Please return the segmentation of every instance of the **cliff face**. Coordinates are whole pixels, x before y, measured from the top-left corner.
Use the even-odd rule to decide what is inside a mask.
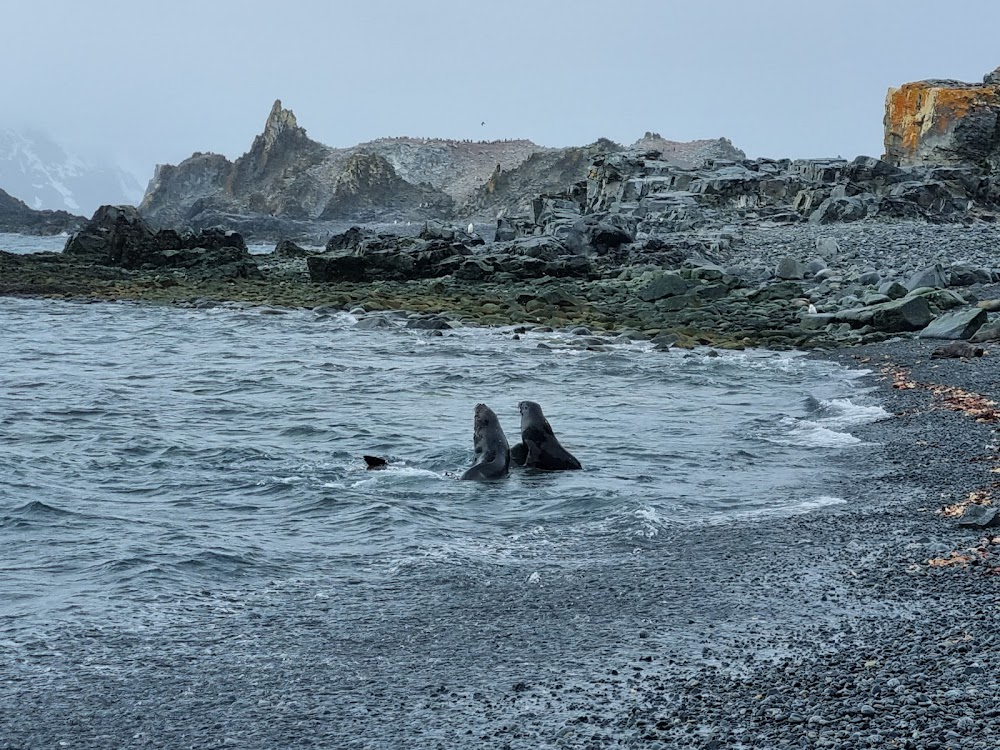
[[[976,84],[947,80],[931,80],[909,83],[890,89],[887,95],[884,121],[885,135],[885,160],[897,166],[974,165],[993,173],[1000,166],[1000,74],[999,70],[985,76],[983,84]]]

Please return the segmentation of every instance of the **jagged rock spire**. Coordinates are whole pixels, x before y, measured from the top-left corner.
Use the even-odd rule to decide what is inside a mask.
[[[265,147],[269,147],[273,145],[281,134],[287,130],[293,130],[298,129],[297,121],[292,111],[288,109],[284,109],[280,99],[276,99],[265,124],[263,136]]]

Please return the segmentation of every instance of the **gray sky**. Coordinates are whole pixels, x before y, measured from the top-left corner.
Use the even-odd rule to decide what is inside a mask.
[[[726,136],[752,156],[881,155],[884,96],[889,86],[924,78],[977,80],[1000,63],[995,31],[1000,27],[1000,4],[993,0],[925,1],[839,0],[835,3],[800,0],[531,0],[357,0],[173,0],[153,3],[140,0],[5,0],[0,38],[0,126],[37,125],[66,145],[111,151],[149,178],[154,162],[176,163],[197,150],[239,156],[260,131],[273,100],[280,97],[314,139],[339,147],[378,137],[400,135],[485,139],[523,136],[544,145],[584,144],[602,136],[631,143],[649,129],[676,140]]]

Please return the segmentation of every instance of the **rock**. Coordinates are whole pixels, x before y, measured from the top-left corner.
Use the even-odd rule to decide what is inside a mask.
[[[835,322],[836,317],[836,313],[806,313],[800,321],[800,325],[803,330],[810,331],[821,330],[831,323]]]
[[[27,204],[0,189],[0,232],[36,235],[55,235],[76,230],[85,223],[84,217],[72,215],[65,211],[39,210],[30,209]]]
[[[636,291],[636,295],[645,302],[652,302],[666,297],[682,295],[688,291],[689,287],[688,282],[676,273],[666,272],[654,272]]]
[[[431,330],[446,330],[452,328],[451,322],[442,316],[432,315],[425,317],[413,318],[407,321],[406,327],[410,329]]]
[[[824,258],[828,258],[832,261],[837,259],[840,253],[840,248],[837,240],[831,237],[823,237],[817,239],[815,244],[817,253]]]
[[[987,300],[981,300],[975,304],[976,306],[989,312],[995,312],[1000,311],[1000,299],[991,299]]]
[[[986,322],[988,315],[986,311],[978,308],[968,308],[947,313],[932,322],[917,335],[921,338],[944,339],[968,339]]]
[[[326,252],[331,252],[349,250],[356,250],[361,246],[362,242],[375,236],[373,233],[355,226],[342,233],[331,237],[327,242],[325,248]]]
[[[849,323],[854,329],[869,325],[876,330],[890,333],[912,331],[918,331],[926,327],[934,318],[929,305],[923,297],[915,296],[867,307],[849,309],[838,312],[835,318],[836,322]]]
[[[888,281],[879,285],[878,292],[885,295],[891,299],[898,299],[906,296],[909,290],[897,281]]]
[[[146,248],[152,247],[155,235],[154,231],[133,206],[101,206],[95,213],[89,222],[68,238],[63,250],[64,254],[106,265],[123,265],[124,260],[136,255],[141,255]]]
[[[806,269],[804,265],[793,257],[787,256],[780,261],[777,267],[775,274],[777,278],[784,280],[800,280],[805,278]]]
[[[965,511],[959,522],[959,526],[974,528],[989,528],[1000,527],[1000,508],[991,507],[973,504],[968,506]]]
[[[471,254],[471,250],[459,243],[449,243],[442,241],[425,241],[391,235],[377,235],[363,240],[353,252],[328,252],[307,257],[307,264],[311,280],[321,282],[356,282],[382,280],[410,280],[441,277],[449,274],[461,266],[463,260]]]
[[[885,160],[894,165],[972,164],[985,169],[996,169],[1000,164],[1000,136],[998,132],[998,114],[1000,110],[1000,87],[995,83],[974,84],[951,81],[919,81],[890,89],[886,98],[885,127]]]
[[[955,263],[947,270],[947,278],[950,286],[968,286],[976,284],[986,284],[990,283],[992,279],[989,271],[984,269],[975,267],[964,263]]]
[[[881,282],[881,275],[875,271],[867,271],[862,273],[858,279],[859,284],[867,286],[878,286]]]
[[[505,242],[514,240],[517,236],[514,226],[508,218],[498,218],[494,239],[495,242]]]
[[[101,206],[90,221],[68,239],[63,253],[104,265],[113,265],[131,269],[169,267],[195,270],[194,276],[200,278],[258,278],[261,272],[247,250],[246,243],[240,234],[215,228],[205,229],[195,234],[183,234],[167,229],[154,232],[133,206]]]
[[[300,258],[305,257],[311,253],[292,241],[286,239],[278,242],[273,252],[274,256],[285,258]]]
[[[860,220],[869,216],[876,202],[872,196],[856,196],[844,197],[830,197],[823,201],[816,210],[810,214],[809,221],[814,224],[827,224],[835,222],[848,222]]]
[[[1000,341],[1000,317],[989,320],[973,334],[969,340],[972,343],[987,343],[996,341]]]
[[[942,264],[935,264],[935,265],[916,272],[909,278],[905,284],[906,288],[912,291],[922,287],[929,287],[942,289],[947,286],[947,281]]]

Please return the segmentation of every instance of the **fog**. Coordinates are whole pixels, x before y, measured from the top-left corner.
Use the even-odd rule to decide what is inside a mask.
[[[4,4],[1,56],[0,126],[40,126],[66,147],[115,155],[123,165],[147,180],[155,163],[176,163],[196,151],[216,151],[235,158],[261,129],[274,98],[281,98],[315,140],[342,147],[377,137],[401,135],[481,139],[524,137],[549,146],[589,143],[600,136],[631,143],[649,129],[676,140],[726,136],[752,156],[849,156],[882,153],[882,114],[887,87],[926,77],[977,80],[1000,63],[994,36],[1000,24],[1000,4],[984,1],[882,3],[854,0],[820,4],[786,0],[757,3],[733,0],[707,2],[558,0],[475,3],[446,0],[369,0],[365,2],[184,0],[153,4],[121,0],[37,0]]]

